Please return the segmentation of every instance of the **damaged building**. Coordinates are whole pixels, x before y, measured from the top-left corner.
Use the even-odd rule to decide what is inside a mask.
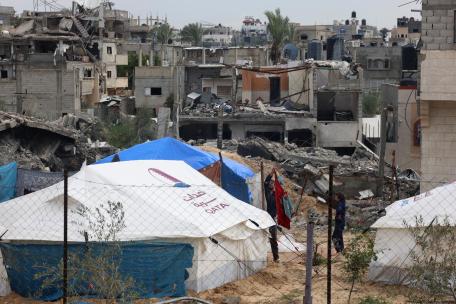
[[[291,142],[303,146],[317,146],[331,148],[355,148],[361,124],[362,112],[360,98],[362,86],[362,69],[357,66],[342,62],[317,62],[309,61],[302,64],[294,63],[282,66],[258,68],[239,68],[242,87],[242,98],[240,102],[232,103],[234,111],[219,99],[211,106],[201,98],[199,104],[195,103],[185,108],[179,119],[180,127],[180,136],[184,139],[217,139],[218,109],[223,106],[225,113],[223,117],[223,139],[231,139],[240,140],[253,136],[257,136],[280,142]]]

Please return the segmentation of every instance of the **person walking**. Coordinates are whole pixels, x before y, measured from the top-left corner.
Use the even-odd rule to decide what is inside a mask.
[[[346,202],[343,194],[338,192],[335,196],[336,203],[334,207],[336,211],[335,220],[335,228],[332,237],[333,243],[337,253],[342,253],[344,249],[344,245],[343,234],[345,227]]]
[[[267,211],[269,215],[273,218],[276,224],[277,211],[276,204],[275,192],[274,181],[272,180],[274,172],[274,168],[271,173],[267,176],[264,182],[265,196],[267,204]],[[278,228],[277,224],[269,228],[270,235],[270,239],[269,237],[274,262],[280,262],[279,255],[277,236],[277,232]]]

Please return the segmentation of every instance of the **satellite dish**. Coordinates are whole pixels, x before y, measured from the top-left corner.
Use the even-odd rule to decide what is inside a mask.
[[[299,50],[293,43],[289,43],[285,45],[282,51],[283,57],[287,59],[293,60],[297,60],[299,54]]]

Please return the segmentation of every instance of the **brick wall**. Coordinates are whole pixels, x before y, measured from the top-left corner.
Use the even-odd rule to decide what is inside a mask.
[[[429,50],[456,50],[455,31],[455,20],[456,0],[422,0],[422,40],[424,44],[424,49]]]

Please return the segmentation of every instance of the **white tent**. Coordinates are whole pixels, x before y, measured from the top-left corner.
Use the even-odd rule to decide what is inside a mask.
[[[83,242],[84,238],[81,231],[90,231],[88,217],[81,217],[76,210],[86,207],[92,210],[109,201],[122,203],[125,214],[125,227],[115,238],[120,241],[156,240],[170,242],[181,242],[193,244],[194,249],[193,266],[190,271],[187,287],[198,292],[244,278],[253,272],[265,267],[268,248],[268,237],[266,228],[274,225],[272,218],[265,212],[236,199],[194,169],[180,161],[127,161],[83,167],[79,173],[69,178],[68,187],[69,220],[68,237],[70,242]],[[46,189],[0,204],[0,222],[6,231],[2,240],[34,243],[39,242],[61,242],[63,238],[63,182]],[[209,237],[216,239],[220,244],[213,243]],[[245,262],[240,264],[233,256]]]
[[[381,218],[373,224],[371,228],[377,229],[374,249],[378,252],[378,257],[377,261],[372,262],[369,269],[369,280],[393,284],[407,284],[406,270],[410,265],[411,261],[410,256],[411,251],[416,250],[416,243],[408,227],[417,227],[417,219],[422,218],[422,223],[420,223],[423,229],[434,223],[443,223],[446,219],[451,224],[456,226],[456,183],[452,183],[432,190],[414,197],[398,201],[386,208],[386,215]]]

